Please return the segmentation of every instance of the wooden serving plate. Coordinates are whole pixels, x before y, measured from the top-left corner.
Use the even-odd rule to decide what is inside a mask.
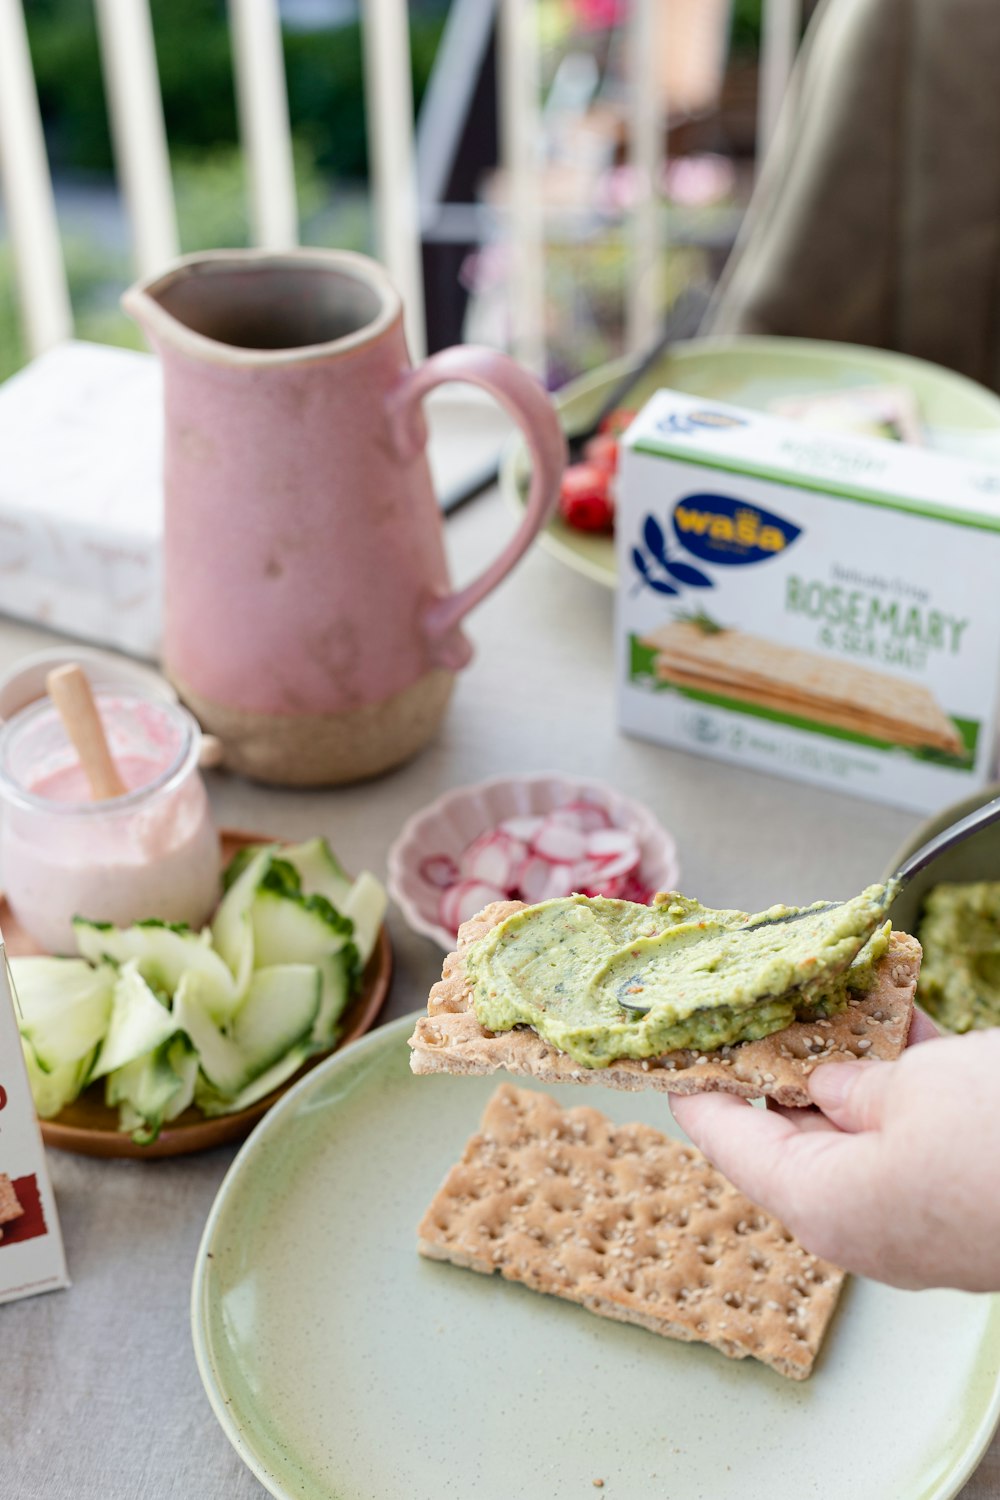
[[[104,1079],[91,1086],[54,1118],[39,1122],[46,1145],[85,1155],[108,1158],[154,1159],[188,1154],[242,1140],[277,1100],[318,1062],[369,1031],[386,999],[392,978],[393,956],[387,929],[383,924],[377,945],[365,969],[360,990],[342,1015],[342,1034],[333,1049],[315,1055],[282,1086],[244,1110],[208,1119],[194,1105],[164,1127],[154,1143],[140,1146],[118,1128],[118,1110],[104,1104]],[[0,895],[0,925],[9,957],[38,955],[41,950],[18,924],[4,896]],[[254,844],[282,842],[274,837],[225,829],[220,832],[223,863],[227,863],[239,849]]]

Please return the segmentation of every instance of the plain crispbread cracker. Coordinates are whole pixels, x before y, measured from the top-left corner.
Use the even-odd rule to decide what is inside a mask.
[[[794,1380],[809,1376],[842,1287],[843,1272],[808,1253],[782,1226],[729,1184],[698,1151],[642,1124],[616,1125],[591,1107],[563,1110],[543,1094],[504,1084],[493,1094],[480,1126],[430,1205],[417,1231],[420,1254],[488,1274],[497,1272],[530,1288],[576,1302],[595,1314],[638,1325],[668,1338],[708,1343],[731,1358],[755,1357]]]
[[[810,1105],[807,1076],[819,1062],[843,1057],[893,1060],[906,1045],[922,950],[914,937],[894,932],[888,949],[875,968],[876,981],[870,993],[850,999],[846,1010],[828,1020],[798,1022],[759,1041],[737,1043],[706,1054],[683,1050],[648,1060],[621,1059],[604,1068],[587,1069],[526,1026],[495,1034],[484,1030],[476,1017],[462,959],[463,949],[525,904],[518,902],[494,902],[459,929],[458,950],[445,958],[442,979],[431,989],[427,1016],[419,1019],[409,1043],[413,1073],[488,1074],[502,1069],[549,1083],[577,1082],[631,1090],[650,1088],[679,1093],[719,1090],[751,1098],[767,1096],[786,1106]]]
[[[924,685],[866,667],[775,642],[738,630],[723,629],[708,633],[691,622],[673,622],[642,637],[642,644],[656,651],[656,669],[659,676],[671,678],[677,673],[717,683],[722,693],[724,684],[739,687],[744,695],[777,693],[800,704],[803,715],[845,711],[906,727],[915,742],[960,754],[964,746],[954,724]]]
[[[958,741],[955,735],[943,735],[930,746],[928,732],[901,721],[893,720],[875,712],[869,713],[815,700],[804,700],[793,695],[704,676],[674,667],[657,657],[656,674],[659,680],[702,692],[843,729],[894,744],[916,748],[926,747],[955,752]]]

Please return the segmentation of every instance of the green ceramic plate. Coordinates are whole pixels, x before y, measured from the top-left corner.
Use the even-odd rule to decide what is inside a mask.
[[[767,412],[776,399],[875,385],[903,385],[914,391],[927,440],[931,448],[995,462],[1000,456],[1000,398],[979,384],[933,364],[890,352],[854,346],[794,339],[746,337],[742,338],[708,338],[675,344],[643,381],[628,404],[638,406],[662,386]],[[556,519],[541,537],[542,544],[573,568],[612,588],[617,578],[613,539],[579,533]],[[613,363],[566,386],[556,398],[569,431],[587,425],[627,366]],[[507,449],[501,472],[501,489],[516,506],[524,506],[526,461],[523,445],[516,439]]]
[[[300,1500],[583,1500],[599,1477],[608,1500],[733,1500],[776,1495],[828,1500],[929,1500],[955,1495],[986,1447],[1000,1412],[1000,1299],[950,1292],[907,1294],[862,1281],[849,1282],[813,1377],[798,1385],[751,1361],[732,1363],[711,1349],[673,1343],[495,1279],[421,1259],[415,1252],[415,1225],[473,1129],[497,1080],[478,1078],[413,1078],[407,1065],[412,1016],[384,1027],[319,1067],[272,1110],[240,1152],[220,1190],[199,1251],[193,1289],[193,1331],[200,1371],[216,1415],[238,1452],[273,1495]],[[587,1099],[618,1120],[642,1119],[675,1133],[663,1097],[587,1089]],[[581,1101],[570,1085],[550,1091],[567,1104]]]

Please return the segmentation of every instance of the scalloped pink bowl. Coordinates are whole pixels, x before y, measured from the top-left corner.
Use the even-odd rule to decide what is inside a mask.
[[[388,854],[388,889],[411,927],[435,940],[447,952],[455,946],[455,936],[439,922],[441,890],[427,882],[419,871],[427,857],[444,854],[457,861],[472,840],[504,819],[518,815],[546,813],[575,800],[590,800],[605,809],[614,825],[636,835],[641,851],[640,876],[651,889],[676,889],[680,871],[675,840],[643,805],[626,797],[606,783],[549,773],[530,776],[497,778],[448,792],[409,819]]]

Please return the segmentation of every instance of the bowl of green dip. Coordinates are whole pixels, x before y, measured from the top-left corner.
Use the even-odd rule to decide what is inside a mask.
[[[1000,1025],[1000,822],[985,828],[940,855],[933,864],[913,878],[890,907],[893,928],[917,935],[925,950],[916,1000],[945,1029],[956,1031]],[[887,880],[907,858],[937,834],[1000,794],[999,782],[954,803],[921,825],[894,855],[882,877]]]

